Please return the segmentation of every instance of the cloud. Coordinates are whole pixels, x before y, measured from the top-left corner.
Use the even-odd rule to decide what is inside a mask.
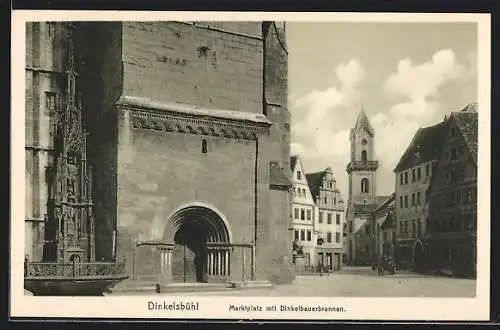
[[[398,96],[402,96],[408,98],[412,101],[417,101],[431,97],[435,97],[439,93],[439,89],[446,83],[452,80],[459,78],[465,71],[465,67],[457,63],[454,52],[449,49],[437,51],[433,56],[431,60],[419,65],[414,65],[410,59],[401,60],[397,66],[397,72],[391,75],[387,80],[385,85],[388,92]]]
[[[365,72],[361,64],[355,58],[344,63],[341,63],[333,68],[334,79],[339,83],[334,85],[334,80],[328,88],[321,90],[316,89],[308,94],[298,98],[294,94],[291,104],[293,108],[293,124],[292,131],[294,143],[291,144],[292,154],[302,155],[304,162],[318,165],[323,169],[331,165],[336,173],[344,170],[346,157],[349,153],[349,129],[356,117],[356,112],[352,111],[358,102],[360,95],[359,88],[364,79]],[[336,170],[334,166],[335,162],[343,165]],[[306,171],[313,171],[320,168],[308,167]],[[339,176],[345,174],[339,172]]]
[[[436,52],[428,61],[418,64],[413,63],[410,59],[403,59],[396,64],[394,72],[383,82],[380,97],[387,95],[394,105],[382,112],[372,114],[369,119],[376,132],[375,145],[375,152],[380,164],[379,175],[385,178],[379,181],[379,193],[390,193],[393,188],[393,169],[419,127],[430,125],[441,120],[442,107],[439,102],[440,91],[446,84],[463,79],[468,73],[470,65],[463,65],[458,62],[453,51],[448,48]],[[315,90],[291,103],[293,108],[292,152],[302,156],[307,171],[311,172],[331,166],[337,179],[338,186],[347,200],[347,179],[345,173],[345,166],[349,160],[350,150],[349,131],[355,122],[362,94],[361,90],[365,77],[365,70],[356,59],[335,66],[333,73],[340,84],[330,86],[322,90]]]
[[[435,52],[429,61],[416,65],[409,59],[404,59],[399,62],[394,73],[389,76],[384,85],[385,92],[392,98],[403,98],[402,102],[394,104],[389,110],[388,115],[381,113],[374,116],[372,123],[377,133],[375,149],[380,158],[388,167],[393,168],[408,145],[419,127],[430,125],[440,120],[440,115],[443,110],[439,102],[440,89],[451,82],[462,80],[468,75],[468,65],[458,64],[454,52],[449,48]]]

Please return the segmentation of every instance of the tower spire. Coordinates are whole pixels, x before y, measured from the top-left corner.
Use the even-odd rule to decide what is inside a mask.
[[[372,137],[374,134],[374,130],[369,121],[364,108],[364,107],[362,103],[360,111],[358,114],[357,120],[354,128],[354,132],[361,131],[359,130],[365,129]]]

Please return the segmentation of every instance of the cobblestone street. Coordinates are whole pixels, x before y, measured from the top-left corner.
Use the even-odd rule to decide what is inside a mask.
[[[325,277],[313,276],[299,276],[293,284],[277,286],[273,289],[258,289],[244,290],[230,293],[231,296],[312,296],[332,297],[336,296],[345,297],[475,297],[476,280],[462,279],[415,274],[408,272],[401,272],[394,275],[378,276],[376,272],[367,267],[359,268],[348,268]],[[205,292],[203,293],[187,293],[187,295],[227,295],[227,292]]]
[[[406,271],[399,272],[394,275],[377,276],[377,272],[368,267],[345,268],[328,276],[298,276],[293,284],[285,285],[278,285],[273,288],[260,288],[241,290],[228,289],[220,291],[210,291],[204,290],[193,292],[163,293],[158,295],[205,296],[252,296],[277,297],[281,296],[300,297],[475,297],[476,281],[469,279],[461,279],[442,276],[436,276],[417,274]],[[112,293],[114,295],[144,295],[151,296],[157,293],[141,292]]]

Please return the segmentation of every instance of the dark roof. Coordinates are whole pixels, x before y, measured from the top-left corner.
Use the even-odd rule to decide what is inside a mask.
[[[270,187],[272,188],[276,188],[287,189],[289,188],[293,185],[284,173],[278,162],[270,162]]]
[[[378,209],[389,200],[393,197],[393,194],[392,194],[388,196],[376,196],[375,199],[375,203],[366,204],[358,203],[353,203],[354,211],[354,212],[359,213],[370,213],[375,211]]]
[[[291,156],[290,161],[290,169],[293,173],[296,164],[297,162],[298,156]]]
[[[468,112],[462,111],[453,113],[451,117],[454,118],[456,123],[465,142],[473,157],[475,162],[477,163],[478,139],[478,112]]]
[[[418,129],[409,145],[394,170],[396,173],[422,163],[437,159],[440,149],[439,142],[442,142],[446,133],[446,126],[447,121],[443,121],[438,124]]]
[[[377,211],[381,209],[389,206],[395,199],[395,193],[390,194],[392,195],[386,196],[377,196],[377,204],[378,206],[376,210]]]
[[[477,114],[478,107],[478,103],[471,103],[467,105],[460,111],[463,112],[476,112]]]
[[[390,210],[387,215],[385,220],[384,221],[381,226],[382,229],[395,228],[396,226],[396,219],[395,212],[392,210]]]
[[[322,171],[306,174],[306,178],[308,183],[311,194],[315,200],[316,196],[319,196],[320,188],[321,188],[323,184],[323,180],[329,171],[333,174],[331,169],[329,166],[328,168]],[[334,191],[339,192],[339,189],[334,189]],[[335,178],[333,178],[334,183],[335,182]]]
[[[324,176],[326,175],[326,171],[319,171],[321,172],[309,173],[311,174],[306,174],[306,178],[308,183],[311,194],[314,200],[318,195],[319,197],[319,192],[322,185]]]

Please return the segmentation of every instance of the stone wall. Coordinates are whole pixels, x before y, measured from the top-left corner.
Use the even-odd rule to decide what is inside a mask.
[[[229,221],[232,233],[233,243],[250,243],[254,240],[255,226],[255,141],[238,140],[227,138],[174,133],[132,128],[126,114],[120,119],[118,154],[118,230],[119,234],[118,245],[119,256],[131,261],[134,242],[140,240],[163,240],[166,235],[165,228],[174,210],[194,202],[202,202],[219,210]],[[152,267],[151,262],[156,263],[154,259],[137,257],[136,269],[139,273],[143,267]],[[208,141],[207,153],[202,153],[202,137]],[[238,267],[231,268],[236,272]],[[232,261],[238,266],[237,260]]]
[[[262,70],[262,42],[260,38],[247,37],[218,31],[180,22],[124,22],[123,30],[124,95],[149,98],[162,102],[181,103],[195,105],[200,107],[236,110],[257,113],[262,113]]]

